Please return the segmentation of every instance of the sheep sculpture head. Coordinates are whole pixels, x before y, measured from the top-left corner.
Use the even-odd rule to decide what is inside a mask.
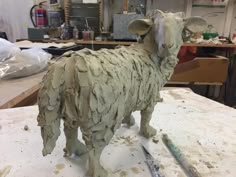
[[[165,13],[160,10],[156,9],[148,12],[146,18],[142,19],[135,20],[129,24],[128,28],[130,32],[137,35],[142,36],[145,49],[151,52],[154,60],[158,61],[159,66],[163,73],[164,79],[168,79],[171,77],[174,68],[178,62],[177,56],[180,48],[183,43],[182,33],[184,29],[188,29],[188,26],[191,22],[191,27],[196,28],[195,33],[198,29],[201,33],[200,29],[205,29],[207,22],[200,17],[193,17],[185,18],[185,14],[182,12],[173,13],[167,12]]]
[[[175,50],[178,52],[179,47],[182,45],[183,41],[182,37],[183,29],[186,28],[190,21],[195,22],[191,25],[196,25],[196,27],[201,27],[207,24],[205,20],[200,17],[196,17],[184,18],[185,14],[181,12],[173,13],[169,12],[165,13],[159,10],[153,10],[148,12],[146,18],[142,19],[135,20],[131,22],[128,28],[131,33],[136,34],[140,36],[144,36],[144,43],[146,44],[146,48],[153,51],[157,52],[159,57],[165,57],[167,50],[172,52]]]
[[[130,31],[136,34],[144,36],[144,44],[137,44],[126,47],[122,47],[115,49],[103,49],[96,51],[85,49],[75,52],[70,52],[63,55],[58,61],[51,65],[40,86],[38,100],[39,112],[38,119],[38,124],[41,128],[41,135],[43,139],[43,155],[50,154],[53,150],[60,133],[60,121],[64,120],[64,131],[66,139],[66,145],[64,150],[66,157],[75,154],[79,156],[88,152],[89,160],[89,165],[88,176],[95,177],[107,177],[107,171],[100,165],[100,156],[104,148],[109,142],[122,123],[126,123],[130,126],[134,125],[134,120],[131,114],[135,111],[141,111],[140,134],[147,138],[155,135],[156,131],[150,124],[152,113],[159,97],[159,92],[172,74],[174,67],[177,63],[177,54],[182,42],[182,31],[184,27],[184,21],[181,13],[174,14],[157,11],[153,11],[148,14],[148,18],[132,22],[129,27]],[[80,128],[85,145],[78,139],[78,128]]]

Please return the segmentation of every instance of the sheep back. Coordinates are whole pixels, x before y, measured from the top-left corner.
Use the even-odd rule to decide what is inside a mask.
[[[72,52],[65,54],[60,63],[65,63],[65,80],[63,97],[62,99],[64,119],[66,125],[71,127],[80,126],[85,140],[89,141],[94,139],[104,141],[108,141],[113,135],[115,131],[121,124],[123,117],[130,115],[133,111],[142,110],[152,104],[156,103],[162,83],[161,74],[159,69],[151,59],[150,53],[138,45],[133,45],[129,47],[122,47],[112,50],[108,49],[104,49],[97,51],[86,49],[76,52]],[[96,134],[92,135],[92,132],[97,132]]]

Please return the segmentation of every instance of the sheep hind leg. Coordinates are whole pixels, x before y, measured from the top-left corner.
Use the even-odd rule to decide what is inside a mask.
[[[147,138],[149,138],[156,135],[156,129],[154,128],[150,125],[150,121],[152,116],[152,113],[154,109],[154,106],[149,106],[149,107],[141,111],[141,121],[140,130],[140,134]]]
[[[87,152],[86,147],[83,143],[78,140],[78,128],[72,128],[65,125],[64,126],[64,131],[66,138],[66,147],[64,148],[64,152],[65,152],[64,156],[71,156],[73,154],[78,155],[76,156],[80,156],[86,153]]]
[[[133,116],[131,115],[133,114],[130,114],[124,118],[122,122],[122,123],[126,124],[130,127],[134,125],[135,124],[135,120]]]
[[[89,150],[89,169],[86,176],[87,177],[87,176],[92,177],[106,177],[108,176],[108,172],[101,166],[100,161],[100,157],[102,152],[105,147],[105,143],[104,146],[102,146]]]

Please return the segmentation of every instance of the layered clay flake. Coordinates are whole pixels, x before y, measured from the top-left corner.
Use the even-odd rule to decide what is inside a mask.
[[[178,61],[177,56],[179,50],[182,43],[182,31],[184,27],[183,13],[164,13],[158,10],[155,10],[148,13],[147,18],[134,21],[129,25],[129,30],[143,37],[144,40],[142,44],[135,44],[128,47],[121,47],[114,49],[103,49],[96,51],[85,49],[75,52],[70,52],[65,54],[54,64],[49,69],[41,84],[38,101],[39,107],[38,123],[41,128],[41,132],[44,146],[43,155],[51,154],[54,148],[60,132],[60,121],[64,120],[64,131],[66,138],[65,155],[69,156],[75,154],[79,156],[85,153],[89,153],[89,167],[88,176],[95,177],[107,177],[107,171],[100,164],[99,160],[103,149],[109,142],[122,123],[126,123],[131,127],[134,123],[134,118],[130,115],[134,111],[141,111],[140,133],[147,138],[154,136],[157,131],[149,125],[155,105],[160,98],[160,90],[166,83],[171,76],[174,68]],[[77,139],[79,126],[82,133],[85,145]]]

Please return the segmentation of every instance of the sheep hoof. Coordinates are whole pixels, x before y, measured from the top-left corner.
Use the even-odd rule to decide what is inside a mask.
[[[163,102],[164,101],[162,97],[158,97],[157,100],[157,102]]]
[[[134,125],[135,125],[135,120],[133,116],[131,115],[129,116],[124,118],[122,122],[122,123],[126,124],[130,127]]]
[[[64,157],[69,157],[73,154],[71,152],[66,149],[68,148],[65,148],[63,149],[64,153]]]
[[[86,153],[87,153],[87,149],[85,145],[78,140],[73,144],[67,144],[65,148],[63,149],[64,153],[64,156],[67,157],[71,156],[73,154],[77,156],[81,156]]]
[[[130,123],[129,121],[128,125],[131,126],[135,125],[135,120],[133,116],[131,114],[130,119]]]
[[[108,177],[108,172],[102,167],[98,169],[96,169],[92,172],[94,173],[92,175],[90,170],[89,170],[86,175],[85,177]]]
[[[151,126],[147,126],[149,127],[145,127],[145,129],[141,129],[140,132],[140,134],[146,138],[150,138],[156,135],[157,132],[156,129]]]

